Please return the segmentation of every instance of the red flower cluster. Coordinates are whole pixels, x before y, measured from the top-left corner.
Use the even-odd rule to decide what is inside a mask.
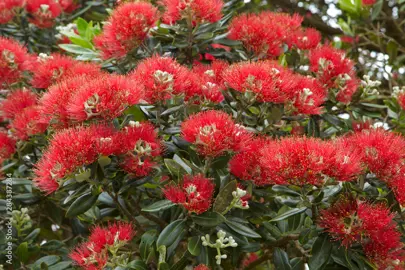
[[[220,156],[230,151],[238,151],[243,148],[246,143],[250,140],[251,136],[243,127],[236,125],[231,117],[224,112],[211,110],[213,111],[201,112],[191,116],[187,120],[182,123],[181,129],[183,138],[187,141],[194,144],[198,153],[201,155],[209,157],[215,157]]]
[[[311,138],[301,138],[293,137],[291,138],[285,138],[278,141],[266,141],[262,139],[256,139],[247,147],[237,155],[230,162],[230,166],[231,172],[236,176],[246,180],[253,180],[257,185],[276,184],[290,184],[302,186],[307,184],[316,185],[321,185],[330,178],[339,181],[351,181],[361,172],[360,159],[359,155],[347,148],[343,148],[340,144],[320,140]]]
[[[138,176],[143,176],[150,172],[154,164],[153,159],[160,154],[161,149],[157,136],[151,124],[147,123],[138,123],[130,122],[130,126],[118,132],[109,126],[97,125],[86,127],[81,126],[73,128],[65,129],[55,134],[51,140],[49,146],[36,166],[35,172],[36,176],[34,180],[39,188],[48,193],[52,193],[58,189],[64,178],[76,172],[77,168],[89,165],[97,160],[100,155],[110,156],[115,155],[119,157],[121,167],[129,172]]]
[[[0,165],[3,161],[3,160],[7,159],[11,157],[15,151],[15,146],[16,142],[3,130],[0,130]]]
[[[190,78],[190,71],[185,67],[176,62],[174,59],[167,57],[153,56],[153,57],[143,60],[129,76],[140,84],[144,86],[145,92],[145,100],[149,103],[161,102],[166,100],[172,98],[172,95],[179,95],[183,94],[190,95],[194,92],[194,88]]]
[[[77,265],[83,269],[90,270],[102,270],[108,261],[110,256],[117,256],[116,251],[120,248],[130,241],[131,241],[135,234],[135,231],[130,223],[116,222],[104,228],[97,226],[93,228],[89,237],[89,241],[81,244],[72,251],[69,256]]]
[[[376,0],[362,0],[362,4],[366,6],[374,5],[376,2]]]
[[[139,47],[145,38],[146,38],[150,28],[153,27],[158,19],[158,10],[152,4],[145,2],[137,2],[133,3],[125,3],[117,7],[113,12],[101,35],[95,38],[96,47],[102,51],[102,58],[107,59],[113,57],[123,57],[133,49]]]
[[[356,76],[354,68],[354,63],[349,59],[345,57],[345,52],[326,45],[311,50],[309,57],[311,68],[312,71],[317,73],[318,80],[327,88],[332,88],[337,89],[336,100],[343,103],[349,103],[359,84],[359,81]]]
[[[200,214],[207,211],[211,207],[212,198],[214,190],[214,185],[210,179],[205,178],[201,175],[189,176],[189,175],[184,177],[182,186],[168,185],[170,186],[165,187],[163,191],[166,198],[171,201],[177,204],[182,204],[189,212],[193,212],[197,214]]]
[[[31,66],[31,58],[27,51],[27,49],[14,40],[0,37],[0,86],[4,85],[8,85],[16,82],[22,79],[23,72],[29,70]]]
[[[240,40],[247,49],[254,52],[258,57],[271,57],[278,56],[282,51],[282,45],[287,43],[290,47],[294,47],[304,50],[314,48],[317,46],[321,39],[320,33],[313,29],[309,29],[305,30],[300,27],[302,22],[303,18],[295,14],[296,15],[291,16],[287,14],[268,12],[262,12],[258,14],[243,14],[236,17],[231,21],[229,28],[229,38],[233,40]]]
[[[20,8],[22,8],[24,5],[24,0],[2,0],[0,3],[0,24],[5,24],[12,20],[14,18],[15,14],[15,9]]]
[[[57,54],[53,54],[44,59],[39,57],[32,70],[33,74],[31,85],[36,88],[47,88],[53,84],[72,77],[80,75],[90,75],[94,76],[100,74],[100,66],[92,63],[85,63],[77,61],[69,57]]]
[[[317,114],[321,112],[321,106],[326,98],[326,92],[315,79],[296,74],[272,61],[260,61],[258,62],[244,62],[232,65],[225,71],[223,75],[226,85],[242,93],[246,93],[252,95],[253,100],[257,99],[258,101],[262,102],[285,103],[293,106],[293,111],[298,113]]]
[[[247,254],[245,258],[242,261],[242,265],[243,267],[247,267],[248,266],[254,262],[258,259],[259,259],[259,256],[255,253],[250,253],[248,254]]]
[[[159,4],[165,8],[165,12],[163,16],[163,21],[168,24],[172,24],[179,20],[184,18],[189,19],[194,23],[209,22],[213,23],[220,20],[222,16],[222,9],[224,4],[222,0],[161,0]]]
[[[30,22],[40,28],[48,28],[53,26],[55,22],[55,18],[59,16],[62,12],[62,9],[58,1],[52,0],[27,0],[26,7],[27,12],[31,14],[32,18],[30,18]]]
[[[210,270],[212,269],[207,266],[208,265],[203,264],[201,264],[195,267],[194,268],[193,270]]]
[[[395,222],[393,222],[393,214],[385,206],[377,204],[373,205],[365,202],[360,202],[350,198],[341,197],[333,206],[326,210],[321,211],[319,225],[327,230],[333,239],[341,241],[344,246],[348,248],[357,243],[361,244],[368,259],[376,265],[378,269],[403,269],[405,261],[405,254],[403,245],[400,240],[400,234],[396,228]]]
[[[215,103],[223,102],[224,98],[221,91],[225,90],[225,86],[223,77],[223,73],[229,65],[224,61],[219,60],[215,60],[209,65],[201,65],[203,64],[194,65],[193,69],[193,73],[196,77],[192,80],[198,85],[198,90],[194,93],[200,100],[202,96],[208,101]]]
[[[382,129],[366,129],[345,138],[342,143],[351,148],[359,153],[362,161],[368,171],[374,174],[388,185],[394,192],[398,200],[401,204],[405,204],[405,168],[404,164],[405,158],[405,153],[397,150],[405,148],[405,139],[401,136],[391,132],[385,131]]]
[[[46,130],[48,125],[47,122],[42,121],[39,109],[37,105],[37,98],[35,94],[29,90],[25,89],[20,90],[16,90],[10,93],[0,104],[0,112],[2,117],[10,121],[11,121],[10,127],[12,132],[14,132],[17,137],[22,140],[27,140],[30,136],[42,133]]]

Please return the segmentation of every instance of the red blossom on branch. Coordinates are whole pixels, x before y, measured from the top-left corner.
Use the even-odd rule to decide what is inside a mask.
[[[16,9],[18,8],[22,8],[24,5],[25,0],[2,0],[0,3],[0,24],[5,24],[12,20],[14,18]]]
[[[55,22],[55,18],[59,16],[62,12],[62,8],[58,1],[52,0],[27,0],[26,7],[27,12],[31,14],[32,18],[29,19],[31,23],[35,25],[40,28],[49,28],[53,26]]]

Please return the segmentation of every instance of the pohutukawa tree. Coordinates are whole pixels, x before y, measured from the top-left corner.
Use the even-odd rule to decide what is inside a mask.
[[[402,134],[405,123],[405,87],[391,84],[393,95],[380,94],[384,87],[356,64],[334,41],[314,28],[303,26],[304,16],[277,11],[241,12],[246,1],[198,0],[126,1],[115,3],[110,1],[42,0],[3,0],[0,4],[0,95],[0,156],[2,180],[1,210],[4,215],[0,240],[1,260],[4,269],[193,269],[197,270],[218,269],[362,269],[405,269],[405,139]],[[356,9],[363,18],[372,18],[379,9],[377,1],[355,1]],[[347,1],[339,1],[343,11],[349,8]]]

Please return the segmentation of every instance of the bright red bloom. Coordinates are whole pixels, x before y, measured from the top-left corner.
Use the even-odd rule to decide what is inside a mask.
[[[237,151],[241,149],[245,143],[249,142],[250,136],[242,127],[235,124],[231,117],[224,112],[211,110],[203,112],[190,116],[188,120],[184,121],[181,126],[183,138],[189,142],[195,144],[197,152],[202,155],[212,157],[220,156],[229,151]]]
[[[16,144],[15,140],[10,137],[7,133],[2,130],[0,132],[0,160],[7,159],[11,157],[14,154],[15,150],[15,146]]]
[[[168,57],[153,56],[153,57],[143,60],[130,75],[130,78],[134,79],[139,84],[143,85],[145,90],[145,98],[148,103],[155,103],[160,101],[164,101],[171,98],[174,95],[178,95],[191,92],[190,89],[193,85],[190,79],[190,72],[186,67],[182,66],[173,59]]]
[[[41,113],[38,106],[32,106],[24,109],[19,113],[15,115],[15,117],[11,124],[11,128],[15,133],[17,137],[21,140],[27,140],[31,136],[38,134],[44,133],[48,126],[47,122],[41,122]]]
[[[260,61],[258,62],[244,62],[231,65],[228,69],[223,72],[223,77],[227,85],[239,92],[244,93],[249,93],[253,95],[253,98],[263,102],[284,103],[287,99],[295,93],[294,88],[296,81],[292,72],[274,62],[268,61]]]
[[[67,110],[70,118],[74,121],[84,121],[91,118],[112,119],[122,114],[122,113],[127,107],[139,103],[142,93],[142,88],[140,88],[126,77],[117,75],[105,75],[89,81],[72,94],[67,105]]]
[[[70,13],[74,11],[75,10],[80,7],[76,0],[58,0],[64,12]]]
[[[258,14],[242,14],[234,18],[231,22],[229,28],[229,33],[228,38],[235,40],[240,40],[247,49],[254,52],[258,56],[263,57],[271,57],[278,56],[282,51],[282,45],[290,40],[300,26],[303,18],[296,14],[292,16],[286,14],[269,12],[265,11]]]
[[[398,104],[400,105],[403,110],[405,110],[405,91],[403,91],[402,89],[397,92],[399,93],[395,93],[396,95]]]
[[[163,15],[163,22],[169,24],[173,24],[177,21],[190,16],[193,23],[209,22],[213,23],[220,20],[222,16],[222,9],[224,4],[222,0],[161,0],[159,4],[165,8],[165,12]]]
[[[245,267],[246,267],[257,260],[258,258],[259,260],[259,256],[255,253],[249,253],[242,261],[242,266]]]
[[[328,209],[321,211],[319,225],[327,230],[333,239],[341,241],[344,246],[348,248],[357,243],[361,244],[368,259],[374,263],[378,269],[397,269],[395,268],[390,268],[405,262],[405,254],[403,248],[404,247],[400,240],[400,235],[393,220],[394,215],[384,206],[380,204],[371,205],[369,203],[357,201],[351,198],[342,197]]]
[[[292,91],[294,94],[288,98],[292,100],[292,104],[296,113],[307,114],[320,114],[322,109],[321,105],[325,102],[327,94],[326,90],[323,88],[315,78],[307,77],[299,75],[295,75],[295,80],[296,84],[293,86],[294,90]]]
[[[38,60],[33,70],[34,75],[31,82],[32,86],[36,88],[47,88],[53,84],[72,77],[82,75],[88,75],[95,76],[100,74],[100,68],[98,65],[91,63],[85,63],[77,61],[69,57],[56,54],[51,54],[47,59],[43,60]]]
[[[153,125],[147,122],[143,123],[130,122],[130,125],[123,130],[120,134],[122,144],[120,154],[124,154],[123,159],[120,165],[124,170],[137,176],[140,177],[148,175],[156,164],[155,159],[162,153],[161,144]]]
[[[16,90],[8,94],[5,100],[0,103],[1,116],[7,119],[12,119],[24,109],[32,106],[36,105],[37,101],[37,96],[33,92],[25,88],[23,89]]]
[[[255,138],[248,143],[244,150],[233,156],[229,163],[230,172],[237,177],[244,180],[249,180],[253,181],[257,185],[262,185],[267,184],[268,179],[267,170],[263,168],[260,162],[261,157],[260,152],[268,144],[272,142],[264,138]]]
[[[391,132],[385,131],[382,129],[366,129],[347,137],[342,142],[349,147],[351,147],[361,155],[361,160],[369,172],[373,173],[381,180],[387,183],[387,184],[394,192],[398,201],[403,205],[405,202],[405,166],[403,165],[405,160],[405,155],[402,151],[398,151],[398,149],[404,149],[405,145],[405,139],[401,136]]]
[[[24,71],[27,71],[30,67],[30,62],[31,58],[28,53],[26,48],[22,46],[17,42],[11,39],[0,37],[0,85],[6,85],[14,83],[21,79]]]
[[[40,28],[49,28],[53,26],[55,22],[55,18],[59,16],[62,12],[62,9],[58,1],[52,0],[27,0],[26,7],[27,12],[33,17],[28,20],[35,25]]]
[[[122,57],[132,50],[140,46],[144,39],[146,38],[150,28],[153,27],[158,19],[158,9],[149,3],[143,2],[137,2],[133,3],[125,3],[116,7],[104,28],[103,33],[99,36],[95,38],[95,46],[102,51],[102,58],[107,59],[113,57]]]
[[[204,264],[201,264],[195,267],[194,268],[193,270],[211,270],[211,268],[210,268]]]
[[[196,65],[193,67],[193,71],[195,78],[193,81],[197,83],[199,88],[195,94],[200,100],[202,95],[205,99],[214,103],[218,103],[223,102],[224,98],[221,92],[226,89],[223,78],[223,73],[229,65],[224,61],[219,60],[215,60],[209,65]]]
[[[56,133],[50,141],[48,149],[44,152],[42,157],[36,165],[34,181],[39,188],[49,194],[57,190],[64,177],[76,171],[76,169],[80,166],[88,165],[94,162],[98,157],[97,140],[100,127],[98,126],[91,126],[89,127],[79,127],[66,129]]]
[[[337,100],[344,103],[350,103],[352,96],[356,91],[359,84],[359,81],[356,76],[354,70],[354,63],[349,59],[345,57],[345,52],[326,45],[312,50],[310,53],[309,58],[312,71],[317,73],[317,77],[321,83],[323,85],[327,88],[334,88],[339,90],[336,96]]]
[[[200,214],[207,211],[211,207],[212,198],[214,190],[214,185],[211,180],[206,178],[201,175],[197,175],[193,176],[188,175],[184,177],[183,186],[176,186],[170,185],[163,190],[165,197],[169,200],[177,204],[182,204],[189,212],[193,212],[197,214]]]
[[[291,47],[295,47],[301,50],[307,50],[315,48],[320,44],[321,40],[321,34],[316,30],[312,28],[301,28],[294,33],[287,42],[287,44]]]
[[[357,132],[361,132],[363,130],[367,130],[372,128],[372,122],[370,121],[353,121],[352,123],[352,127],[353,131]]]
[[[302,186],[306,184],[317,185],[321,185],[330,178],[336,181],[352,181],[361,171],[360,160],[360,156],[348,148],[342,147],[342,145],[332,142],[323,141],[318,139],[304,137],[300,138],[293,137],[282,139],[277,143],[269,144],[266,148],[262,150],[262,165],[270,174],[269,183],[282,184],[290,184]]]
[[[344,35],[340,37],[340,40],[345,43],[353,44],[358,42],[359,41],[359,37],[357,36],[353,37],[351,36]]]
[[[15,9],[20,8],[22,8],[24,4],[24,0],[2,0],[0,3],[0,24],[5,24],[12,20],[14,18],[15,14]]]
[[[78,89],[86,84],[95,77],[91,76],[75,76],[57,83],[56,83],[49,87],[47,92],[40,98],[39,103],[43,120],[50,123],[54,127],[60,128],[69,127],[70,121],[67,109],[68,102],[72,95],[76,93]]]
[[[362,0],[362,4],[366,6],[373,5],[376,3],[376,0]]]
[[[81,244],[72,251],[69,256],[78,265],[85,269],[104,269],[104,267],[108,261],[108,250],[110,246],[114,248],[121,247],[127,242],[131,240],[135,234],[133,227],[130,223],[120,222],[114,222],[116,223],[109,224],[108,227],[103,227],[97,226],[92,228],[91,233],[89,237],[89,241]]]

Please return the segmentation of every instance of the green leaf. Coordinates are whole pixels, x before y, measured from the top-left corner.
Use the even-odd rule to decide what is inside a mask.
[[[41,245],[41,249],[46,250],[51,250],[49,251],[57,250],[64,246],[64,243],[58,240],[52,239]]]
[[[153,249],[152,243],[153,244],[157,237],[157,231],[155,230],[151,230],[146,232],[142,235],[141,240],[139,247],[140,253],[142,259],[147,262]]]
[[[165,246],[169,246],[175,242],[178,236],[180,236],[182,232],[185,228],[185,220],[180,219],[182,220],[178,220],[174,221],[164,228],[164,229],[160,234],[157,240],[157,247],[159,247],[163,245]]]
[[[295,196],[301,196],[301,194],[291,189],[286,186],[280,185],[274,185],[272,188],[272,190],[276,192],[278,194],[285,194]]]
[[[275,248],[274,251],[273,257],[275,269],[280,270],[291,270],[292,268],[289,261],[287,253],[283,250],[279,248]]]
[[[320,236],[319,236],[314,243],[312,249],[312,256],[309,262],[309,266],[311,270],[313,270],[324,269],[331,255],[332,248],[332,244],[327,236],[325,234]]]
[[[135,260],[130,262],[129,262],[127,266],[129,269],[142,270],[147,270],[148,268],[148,266],[141,260]]]
[[[230,181],[226,186],[222,188],[216,198],[213,206],[213,210],[224,215],[225,213],[224,212],[230,204],[232,202],[233,198],[232,192],[236,190],[237,186],[237,181]]]
[[[60,261],[60,257],[55,255],[49,255],[51,256],[46,256],[39,259],[33,264],[38,266],[42,264],[43,263],[49,266],[53,265]]]
[[[278,221],[283,220],[291,216],[304,212],[307,208],[308,207],[303,207],[299,208],[294,208],[287,211],[277,216],[271,220],[270,221],[270,222],[274,222]]]
[[[142,208],[142,211],[147,212],[159,212],[157,211],[168,209],[172,207],[176,204],[169,200],[165,200],[167,199],[159,201],[158,201],[146,207]]]
[[[62,49],[68,52],[76,54],[88,54],[92,55],[97,56],[97,53],[94,51],[88,48],[85,48],[81,46],[74,44],[59,44],[58,46]]]
[[[397,42],[393,40],[390,40],[387,45],[386,50],[389,56],[389,63],[392,64],[395,59],[396,61],[396,58],[398,54],[398,47],[399,47]],[[384,108],[386,107],[385,105]]]
[[[75,23],[77,27],[77,29],[79,33],[81,36],[85,36],[86,31],[88,26],[88,23],[83,18],[79,17],[80,18],[76,19]]]
[[[193,215],[192,218],[195,223],[201,226],[208,227],[214,227],[226,221],[226,218],[222,215],[216,212],[206,212],[200,215]]]
[[[98,195],[94,195],[90,193],[81,196],[76,199],[70,206],[66,213],[66,217],[71,218],[83,213],[90,209],[97,201]]]
[[[192,256],[198,256],[201,252],[202,243],[201,240],[200,236],[193,236],[188,239],[188,250]]]
[[[339,7],[344,11],[346,11],[352,14],[356,14],[357,12],[357,10],[355,4],[352,0],[339,0],[338,3],[339,3]]]
[[[16,254],[20,261],[24,263],[27,262],[30,256],[28,249],[28,243],[26,242],[24,242],[20,244],[16,250]]]
[[[225,223],[234,231],[240,234],[241,235],[251,238],[261,238],[261,236],[253,230],[250,228],[246,226],[236,222],[232,222],[228,221]]]
[[[41,230],[40,228],[37,228],[35,229],[28,235],[24,238],[24,241],[28,241],[32,240],[31,241],[35,239],[39,234]]]
[[[372,10],[371,19],[374,20],[377,18],[381,11],[383,6],[383,1],[385,0],[379,0],[373,5]]]
[[[164,161],[165,165],[170,172],[173,176],[178,176],[187,174],[187,171],[179,164],[175,161],[171,159],[164,159]]]
[[[71,261],[62,261],[64,262],[60,262],[49,267],[48,270],[61,270],[66,269],[70,267],[71,267],[72,263]]]
[[[304,269],[304,263],[301,258],[294,258],[290,261],[291,269],[292,270],[300,270]]]

